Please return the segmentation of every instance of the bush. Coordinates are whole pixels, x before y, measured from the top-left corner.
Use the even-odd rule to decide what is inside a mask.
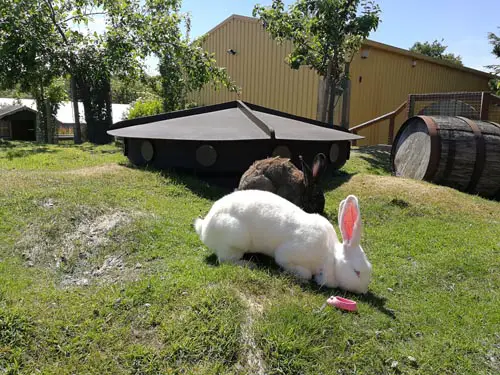
[[[140,99],[134,102],[126,114],[126,118],[129,119],[148,116],[155,115],[163,113],[163,107],[161,99],[144,100]]]

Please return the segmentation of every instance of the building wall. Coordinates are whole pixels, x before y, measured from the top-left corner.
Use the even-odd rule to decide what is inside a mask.
[[[253,19],[235,17],[209,34],[204,47],[209,51],[215,53],[215,57],[219,66],[226,67],[231,77],[241,89],[241,93],[239,97],[225,89],[214,91],[211,87],[203,88],[201,92],[192,94],[190,98],[200,105],[209,105],[238,99],[293,114],[316,119],[318,90],[318,77],[315,72],[303,66],[298,70],[292,70],[285,62],[285,58],[291,50],[291,43],[280,45],[273,41],[261,26],[259,22]],[[228,48],[237,51],[236,55],[227,54]]]
[[[367,59],[362,59],[359,53],[355,56],[351,64],[351,93],[350,128],[394,110],[407,99],[409,94],[441,92],[474,91],[489,91],[488,84],[488,76],[454,68],[422,59],[416,59],[412,56],[390,51],[373,43],[375,46],[364,46],[362,50],[369,48]],[[388,121],[361,131],[359,135],[367,137],[358,144],[368,144],[387,143]],[[396,120],[396,132],[405,119],[405,111]],[[416,67],[411,65],[415,59]]]
[[[318,93],[320,79],[314,71],[302,66],[298,71],[291,69],[285,62],[285,57],[290,53],[292,46],[288,41],[279,46],[262,27],[259,21],[250,17],[232,16],[209,33],[204,47],[209,51],[214,52],[218,65],[226,67],[230,76],[242,90],[239,97],[225,89],[214,91],[211,86],[191,95],[190,99],[195,101],[201,106],[239,99],[278,110],[310,118],[316,118],[317,113]],[[351,80],[351,92],[349,118],[349,126],[352,127],[392,111],[405,101],[410,93],[448,92],[457,91],[488,91],[489,77],[485,74],[469,69],[460,69],[433,61],[429,58],[412,54],[407,51],[367,40],[362,49],[368,49],[368,58],[362,59],[360,53],[356,54],[351,64],[350,72]],[[367,137],[358,144],[368,144],[387,143],[388,122],[360,131],[359,135]],[[335,123],[340,125],[342,101],[340,99],[336,108]],[[405,114],[404,111],[396,120],[396,131],[403,122]],[[228,48],[237,51],[236,55],[227,54]],[[416,67],[411,65],[416,58]]]
[[[5,120],[9,121],[11,125],[11,132],[10,137],[14,140],[20,140],[33,141],[37,138],[35,137],[36,125],[36,113],[28,110],[24,110],[6,117]]]
[[[4,119],[0,119],[0,138],[9,138],[11,137],[10,130],[10,121],[8,121]]]

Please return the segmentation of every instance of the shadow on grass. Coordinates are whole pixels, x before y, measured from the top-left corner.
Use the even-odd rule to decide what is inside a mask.
[[[19,146],[18,145],[11,142],[7,140],[0,139],[0,149],[14,148]]]
[[[215,201],[234,191],[240,179],[231,177],[221,177],[195,176],[190,174],[177,171],[161,171],[161,175],[175,183],[183,185],[196,195],[197,195],[203,198]]]
[[[110,143],[103,145],[95,144],[88,142],[80,144],[68,143],[61,143],[61,142],[57,145],[62,148],[68,148],[77,149],[86,152],[92,153],[107,154],[112,154],[121,153],[124,151],[119,148],[105,149],[101,148],[104,146],[111,146],[114,144]]]
[[[334,170],[331,175],[330,177],[325,177],[322,183],[322,186],[325,192],[332,190],[334,190],[342,185],[346,183],[352,178],[354,174],[346,172],[342,170]]]
[[[369,163],[371,171],[376,172],[382,171],[389,174],[391,173],[391,165],[390,161],[391,151],[391,145],[375,145],[371,146],[360,147],[357,152],[361,153],[360,158]]]
[[[30,149],[9,149],[6,153],[6,158],[10,160],[17,158],[27,157],[33,155],[45,153],[53,154],[58,152],[57,150],[49,149],[43,146],[36,146]]]
[[[386,299],[387,298],[378,296],[369,290],[366,294],[357,294],[336,288],[321,287],[312,280],[308,281],[302,281],[294,277],[293,279],[296,284],[300,286],[303,291],[323,295],[326,299],[333,295],[337,295],[365,303],[377,309],[377,310],[393,319],[396,319],[396,313],[391,309],[385,307]],[[273,258],[259,253],[246,253],[241,260],[249,262],[249,267],[253,268],[262,269],[268,271],[271,275],[276,276],[282,275],[284,271],[279,265],[277,265]],[[217,267],[219,263],[215,254],[211,254],[205,258],[206,263],[212,266]]]
[[[237,177],[213,177],[197,176],[185,171],[182,171],[170,169],[159,169],[148,166],[138,166],[128,161],[117,163],[120,165],[128,168],[133,169],[158,173],[161,176],[172,183],[184,186],[196,195],[209,200],[216,200],[233,191],[238,184],[239,178]]]

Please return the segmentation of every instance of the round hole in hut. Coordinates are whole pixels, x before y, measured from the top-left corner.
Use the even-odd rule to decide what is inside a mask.
[[[147,140],[144,140],[141,145],[141,155],[146,162],[151,162],[154,156],[154,148],[151,142]]]
[[[215,164],[215,163],[217,159],[217,153],[214,147],[210,145],[201,145],[196,151],[196,159],[199,164],[205,167],[209,167]]]
[[[332,163],[335,163],[337,160],[339,156],[339,152],[340,152],[338,144],[334,143],[333,143],[330,148],[329,153],[329,158]]]

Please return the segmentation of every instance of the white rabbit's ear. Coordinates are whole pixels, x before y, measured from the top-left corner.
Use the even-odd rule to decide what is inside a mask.
[[[362,227],[360,211],[357,198],[353,195],[349,195],[346,199],[341,202],[339,206],[339,224],[342,236],[343,242],[353,246],[359,245],[361,235]]]

